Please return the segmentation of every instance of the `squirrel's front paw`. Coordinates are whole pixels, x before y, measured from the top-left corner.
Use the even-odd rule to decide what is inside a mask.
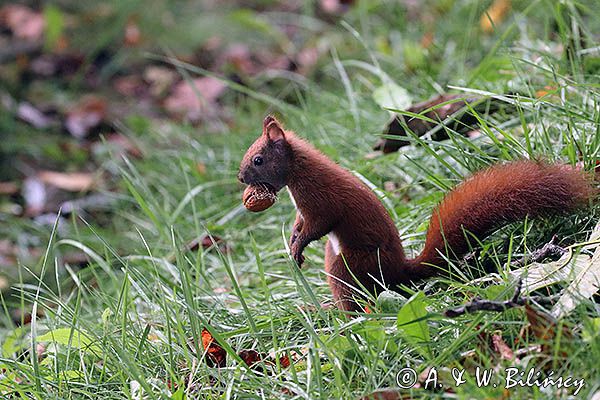
[[[297,220],[294,224],[290,238],[289,243],[291,248],[294,244],[297,240],[302,230],[303,225],[303,221],[301,219],[297,219]]]
[[[304,262],[305,259],[302,253],[302,251],[296,244],[292,246],[291,247],[291,253],[292,257],[296,262],[299,268],[300,267],[301,267]]]
[[[293,229],[293,230],[290,237],[289,243],[290,247],[293,246],[295,242],[296,242],[298,237],[300,233],[299,230],[295,229]]]

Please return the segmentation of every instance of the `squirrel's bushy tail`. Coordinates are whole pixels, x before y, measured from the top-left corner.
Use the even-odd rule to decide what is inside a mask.
[[[440,253],[460,257],[468,251],[469,247],[465,231],[480,239],[505,224],[521,220],[527,216],[532,217],[568,212],[586,204],[595,192],[590,178],[582,171],[569,165],[523,160],[495,166],[478,172],[451,191],[434,211],[430,221],[423,253],[411,262],[414,266],[414,273],[423,277],[437,275],[436,268],[427,265],[444,266],[444,260]]]

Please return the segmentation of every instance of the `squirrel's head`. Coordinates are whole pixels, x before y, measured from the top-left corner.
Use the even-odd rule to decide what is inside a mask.
[[[292,161],[292,150],[290,145],[286,139],[286,134],[281,124],[272,116],[267,116],[263,122],[263,130],[262,134],[249,148],[243,158],[240,167],[238,178],[242,183],[250,185],[267,184],[276,192],[280,190],[287,185]]]

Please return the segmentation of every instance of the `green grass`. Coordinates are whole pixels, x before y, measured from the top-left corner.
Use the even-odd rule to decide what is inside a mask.
[[[320,307],[331,300],[323,269],[323,240],[308,247],[305,267],[298,271],[285,250],[295,210],[284,191],[276,205],[264,213],[250,214],[241,207],[242,187],[235,178],[244,149],[258,136],[263,115],[275,111],[289,128],[306,138],[339,163],[364,177],[383,193],[409,253],[417,254],[423,244],[428,217],[445,192],[472,172],[496,162],[526,157],[574,162],[583,161],[587,169],[595,167],[600,147],[599,75],[588,67],[598,51],[582,57],[581,44],[572,42],[577,32],[598,37],[600,16],[592,3],[541,1],[519,4],[494,36],[479,33],[478,19],[487,2],[436,2],[433,13],[438,15],[435,47],[425,52],[417,46],[423,30],[390,1],[378,6],[362,1],[346,16],[347,24],[327,31],[323,37],[336,49],[322,62],[321,76],[299,82],[283,78],[257,79],[250,88],[231,83],[234,124],[225,134],[205,134],[192,127],[174,123],[145,124],[132,117],[123,124],[146,156],[141,160],[107,160],[106,168],[119,167],[123,196],[115,205],[110,229],[99,228],[84,216],[71,216],[64,231],[43,232],[48,249],[38,263],[20,265],[21,283],[2,295],[0,393],[18,398],[77,398],[138,399],[142,389],[146,398],[254,398],[356,398],[384,387],[397,387],[396,374],[407,365],[420,372],[435,366],[445,388],[451,387],[459,398],[500,398],[503,388],[477,387],[472,374],[475,368],[539,367],[546,361],[557,374],[586,380],[581,399],[600,390],[600,346],[598,305],[587,299],[562,321],[575,335],[570,339],[558,337],[550,341],[547,360],[535,351],[519,361],[500,360],[481,332],[498,332],[514,351],[541,343],[534,335],[515,343],[527,321],[523,310],[473,314],[454,319],[443,318],[443,310],[461,305],[476,295],[490,299],[507,299],[514,289],[508,273],[510,261],[531,253],[556,234],[563,246],[585,241],[598,218],[596,205],[577,214],[509,225],[481,243],[481,253],[467,264],[452,259],[457,277],[452,280],[434,280],[410,288],[419,293],[408,308],[390,307],[352,318],[335,309]],[[389,116],[372,100],[372,92],[384,82],[387,75],[421,101],[450,85],[463,92],[520,93],[501,99],[515,106],[516,112],[503,118],[482,116],[481,136],[468,138],[450,132],[451,139],[443,142],[414,138],[414,145],[386,157],[366,158]],[[243,349],[296,358],[292,367],[264,363],[264,372],[247,368],[236,353]],[[201,333],[206,327],[227,352],[227,367],[213,368],[197,356],[203,353]],[[230,250],[184,251],[185,243],[209,233],[220,236]],[[513,387],[511,398],[567,398],[568,392]],[[75,247],[85,252],[92,262],[84,269],[61,265],[59,257]],[[43,310],[43,316],[20,328],[13,325],[9,309]],[[417,398],[444,397],[449,393],[419,388],[404,392]],[[457,388],[452,385],[451,368],[467,368],[468,381]],[[170,60],[191,77],[206,71]],[[486,263],[496,271],[491,280],[478,280]],[[551,96],[539,98],[534,94],[546,86],[556,88]],[[44,358],[32,357],[41,342],[45,345]],[[552,52],[557,46],[575,46],[574,52]],[[397,190],[384,192],[384,182],[395,182]],[[198,173],[197,163],[206,165],[206,174]]]

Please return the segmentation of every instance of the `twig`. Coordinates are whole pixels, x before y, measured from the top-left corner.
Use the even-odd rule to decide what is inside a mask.
[[[555,301],[557,296],[540,296],[520,297],[522,286],[522,280],[519,280],[515,289],[515,293],[511,299],[506,301],[497,301],[481,299],[477,298],[471,302],[459,307],[446,310],[444,313],[445,316],[451,318],[455,318],[462,315],[479,311],[485,311],[502,312],[508,309],[522,306],[529,303],[537,303],[541,305],[546,305],[551,304]]]
[[[539,249],[535,250],[531,254],[524,257],[514,262],[511,266],[518,267],[522,267],[530,263],[540,262],[548,257],[559,258],[567,252],[568,250],[556,244],[558,238],[555,234],[549,242]]]

